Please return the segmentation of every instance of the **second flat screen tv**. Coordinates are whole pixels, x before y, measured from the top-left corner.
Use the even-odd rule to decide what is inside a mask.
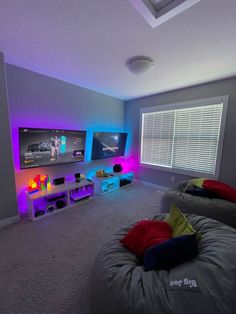
[[[69,163],[74,162],[79,162],[84,161],[85,147],[86,131],[79,131],[56,129],[49,129],[27,128],[19,128],[20,156],[20,168],[23,169],[44,166]]]
[[[127,133],[111,132],[94,132],[93,136],[92,155],[91,159],[94,160],[98,159],[111,158],[120,156],[124,156],[127,137]]]

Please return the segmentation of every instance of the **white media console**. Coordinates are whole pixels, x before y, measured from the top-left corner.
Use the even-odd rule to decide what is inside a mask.
[[[54,214],[71,207],[77,205],[78,203],[87,199],[94,195],[94,182],[87,180],[82,180],[78,183],[74,182],[69,182],[64,184],[58,185],[52,185],[51,189],[42,191],[35,192],[31,194],[27,193],[27,201],[28,213],[31,220],[34,221],[48,216]]]
[[[70,182],[58,185],[52,185],[50,190],[39,191],[32,193],[26,193],[27,197],[27,203],[29,218],[33,221],[35,221],[59,212],[76,205],[80,202],[84,201],[93,196],[95,192],[98,194],[103,194],[112,191],[116,190],[124,186],[131,184],[134,176],[132,172],[122,172],[118,173],[114,172],[107,177],[98,178],[93,176],[92,180],[86,179],[78,183],[74,182]]]
[[[134,176],[132,172],[113,172],[107,177],[103,177],[99,178],[95,177],[92,177],[92,179],[95,184],[95,192],[98,194],[102,194],[119,189],[121,187],[126,186],[132,183],[133,179]]]

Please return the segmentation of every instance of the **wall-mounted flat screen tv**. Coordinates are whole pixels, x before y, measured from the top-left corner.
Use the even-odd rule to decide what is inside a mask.
[[[20,168],[23,169],[43,166],[47,166],[75,162],[80,162],[84,161],[85,149],[86,131],[80,131],[57,129],[50,129],[28,128],[19,128],[20,157]]]
[[[111,158],[120,156],[124,156],[127,137],[127,133],[111,132],[94,132],[93,134],[92,155],[91,159],[94,160],[98,159]]]

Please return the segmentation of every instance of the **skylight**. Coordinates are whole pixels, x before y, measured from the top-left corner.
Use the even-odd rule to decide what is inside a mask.
[[[161,24],[165,22],[182,12],[186,10],[201,0],[129,0],[130,2],[143,17],[150,25],[154,28]]]
[[[149,0],[149,1],[153,6],[153,8],[154,6],[156,10],[159,10],[163,8],[167,5],[174,1],[175,0]]]

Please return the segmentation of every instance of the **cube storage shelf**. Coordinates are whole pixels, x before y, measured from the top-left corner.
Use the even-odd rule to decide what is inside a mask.
[[[73,182],[69,182],[64,184],[58,185],[52,185],[50,190],[39,191],[31,194],[27,193],[27,201],[29,218],[33,221],[46,217],[50,215],[55,214],[61,211],[76,205],[80,202],[86,200],[94,195],[94,183],[87,180],[83,180],[79,183]]]
[[[111,173],[109,177],[104,177],[100,178],[94,177],[91,179],[94,181],[95,185],[95,192],[98,194],[102,194],[116,190],[120,188],[121,187],[131,184],[134,176],[132,172],[125,173],[123,172],[120,173],[114,172],[112,173]]]

